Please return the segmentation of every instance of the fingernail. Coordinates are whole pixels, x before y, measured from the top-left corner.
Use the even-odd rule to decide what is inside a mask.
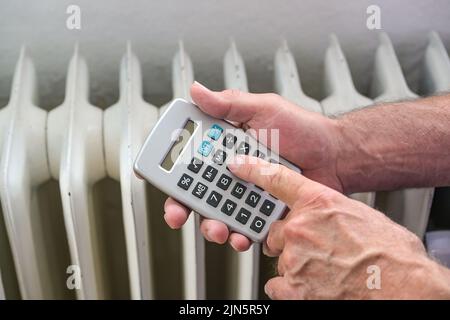
[[[194,81],[194,85],[198,86],[199,87],[209,91],[209,89],[205,86],[199,82],[198,81]]]
[[[207,229],[204,236],[206,239],[206,240],[211,242],[212,241],[211,238],[212,240],[211,235],[211,231],[208,229]]]

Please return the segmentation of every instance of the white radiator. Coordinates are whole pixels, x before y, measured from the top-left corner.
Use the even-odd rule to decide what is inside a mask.
[[[162,222],[164,194],[134,176],[132,166],[136,153],[164,108],[158,108],[143,100],[141,71],[139,61],[128,44],[120,66],[120,98],[116,104],[104,110],[89,104],[88,66],[76,47],[68,68],[65,99],[62,105],[48,112],[40,108],[37,98],[35,68],[26,48],[22,49],[15,71],[9,104],[0,110],[0,197],[2,210],[0,218],[0,299],[9,298],[37,299],[182,298],[194,299],[217,298],[255,299],[264,297],[261,289],[266,279],[274,274],[274,260],[262,257],[260,245],[254,245],[248,252],[236,254],[229,247],[206,244],[199,231],[199,217],[192,214],[181,232],[171,230]],[[323,84],[326,98],[319,103],[303,93],[296,63],[285,41],[276,52],[274,63],[274,90],[286,98],[310,110],[330,115],[345,112],[377,102],[417,97],[407,85],[391,42],[386,34],[381,34],[375,60],[370,98],[359,94],[355,88],[346,59],[336,36],[332,35],[325,55]],[[433,189],[410,189],[392,192],[370,193],[352,195],[357,199],[376,206],[420,236],[424,235],[433,196]],[[421,93],[426,94],[450,90],[450,60],[437,33],[431,33],[423,60]],[[173,97],[189,99],[189,88],[194,79],[194,68],[181,42],[172,62]],[[233,41],[224,56],[224,81],[226,87],[248,91],[248,86],[244,62]],[[68,289],[77,282],[77,270],[81,270],[81,288]]]

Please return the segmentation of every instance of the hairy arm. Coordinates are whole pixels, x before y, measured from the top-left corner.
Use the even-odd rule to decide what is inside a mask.
[[[389,190],[408,187],[426,187],[450,185],[450,94],[409,101],[383,104],[349,113],[337,119],[337,125],[339,132],[339,144],[337,162],[337,173],[345,193],[382,190]]]

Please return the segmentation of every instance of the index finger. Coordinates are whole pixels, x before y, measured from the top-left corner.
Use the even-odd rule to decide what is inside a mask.
[[[256,157],[238,155],[234,158],[234,162],[230,163],[228,167],[233,174],[244,180],[255,184],[284,202],[290,209],[296,201],[309,202],[313,193],[319,191],[321,185],[282,165],[274,163],[270,163]]]

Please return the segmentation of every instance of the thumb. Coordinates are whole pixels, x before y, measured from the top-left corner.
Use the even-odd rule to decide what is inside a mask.
[[[283,103],[282,98],[275,94],[254,94],[241,91],[235,89],[225,90],[220,92],[212,91],[195,81],[191,87],[191,95],[192,99],[200,108],[204,112],[216,118],[224,119],[244,123],[252,120],[255,115],[262,116],[271,112]]]
[[[260,187],[285,203],[291,209],[296,201],[301,201],[301,203],[307,203],[313,200],[314,195],[317,195],[325,187],[282,165],[267,162],[261,159],[256,157],[237,155],[232,163],[228,164],[230,171],[238,177],[244,180],[254,184]]]

